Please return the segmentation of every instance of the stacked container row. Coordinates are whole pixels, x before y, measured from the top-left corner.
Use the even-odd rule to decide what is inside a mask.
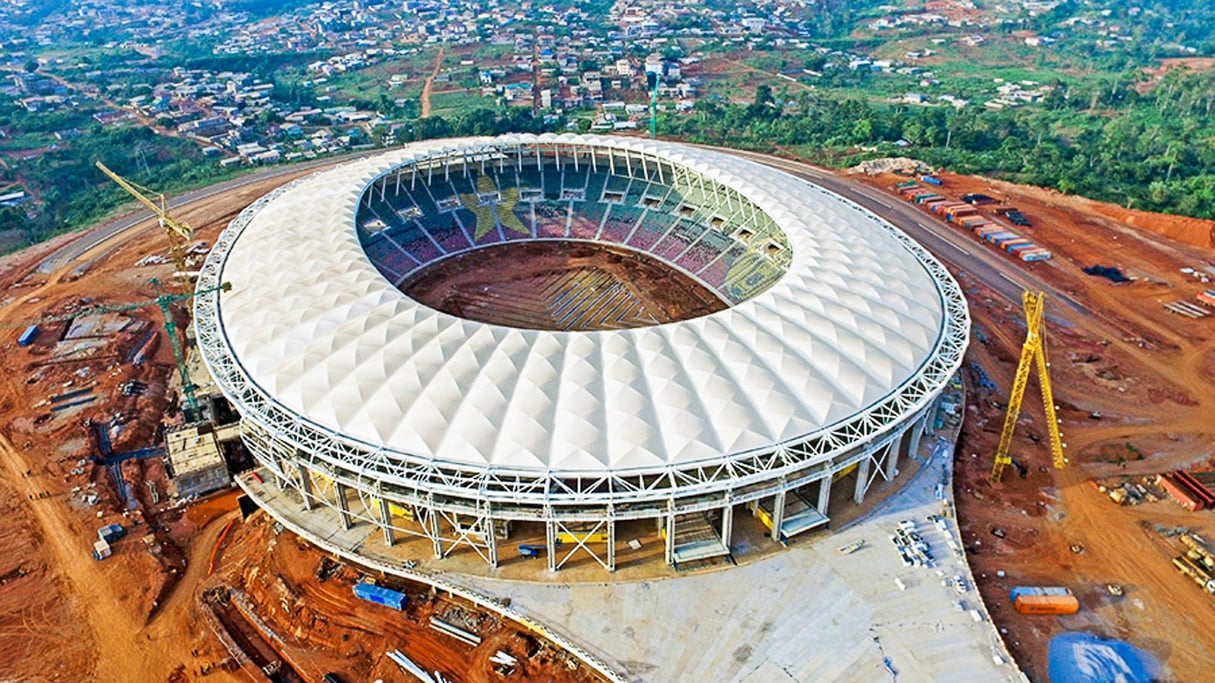
[[[915,203],[950,222],[973,232],[981,239],[994,245],[1026,262],[1051,259],[1052,255],[1050,251],[1037,245],[1030,240],[982,216],[974,206],[968,203],[948,199],[912,181],[906,181],[896,185],[894,189],[906,200]],[[1211,305],[1215,305],[1215,289],[1209,292]]]

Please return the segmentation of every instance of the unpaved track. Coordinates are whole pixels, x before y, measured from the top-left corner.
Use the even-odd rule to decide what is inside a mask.
[[[222,659],[200,619],[196,618],[195,591],[206,572],[206,560],[227,515],[209,523],[190,540],[186,572],[150,623],[134,594],[141,577],[114,573],[130,571],[115,564],[131,559],[119,557],[100,563],[91,559],[94,524],[91,518],[68,507],[63,483],[45,472],[45,453],[55,451],[56,443],[38,442],[28,449],[17,446],[9,433],[0,433],[0,475],[30,512],[29,521],[37,526],[42,558],[27,552],[32,561],[45,561],[49,574],[41,585],[71,607],[91,639],[56,648],[45,626],[28,622],[16,636],[46,639],[42,671],[70,672],[83,680],[106,682],[164,681],[182,670],[193,678],[199,665]],[[17,322],[42,315],[48,308],[84,295],[121,300],[133,296],[126,284],[131,275],[115,278],[113,259],[134,260],[129,244],[145,251],[162,251],[164,238],[151,218],[122,221],[118,229],[84,233],[70,247],[58,250],[53,269],[38,285],[14,290],[15,298],[0,308],[0,322]],[[232,184],[222,196],[203,191],[202,199],[175,209],[193,224],[215,229],[255,197],[313,168],[304,168],[278,169],[273,177]],[[1,425],[18,414],[32,415],[26,407],[32,402],[24,371],[0,375],[0,405],[7,406]],[[40,671],[37,661],[0,662],[0,678],[7,671]],[[121,552],[146,553],[138,538],[128,537]],[[79,280],[73,272],[81,263],[95,262]],[[231,680],[229,675],[218,671],[207,680]],[[32,263],[9,274],[32,273]],[[41,492],[51,492],[51,497],[37,498]],[[21,549],[10,549],[20,558]],[[37,283],[41,274],[30,276]],[[147,277],[135,271],[137,279]]]
[[[433,84],[441,68],[444,55],[444,48],[440,47],[436,57],[434,67],[430,76],[425,80],[423,90],[421,96],[421,118],[425,118],[431,115],[431,97],[433,90]]]

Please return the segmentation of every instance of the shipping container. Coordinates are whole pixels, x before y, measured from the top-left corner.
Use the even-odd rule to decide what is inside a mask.
[[[354,587],[354,594],[361,599],[398,610],[403,610],[406,604],[406,597],[403,593],[368,583],[357,583]]]
[[[1014,604],[1016,611],[1023,614],[1048,615],[1065,615],[1076,614],[1079,610],[1079,603],[1075,595],[1034,595],[1018,597]]]
[[[963,204],[961,206],[947,210],[947,217],[951,220],[959,220],[964,217],[974,216],[978,215],[978,211],[974,207]]]
[[[1215,306],[1215,290],[1206,290],[1197,295],[1199,302],[1211,306]]]
[[[1173,473],[1175,479],[1178,484],[1184,486],[1200,503],[1200,509],[1203,509],[1215,507],[1215,494],[1205,485],[1188,472],[1180,470]]]
[[[1008,251],[1013,254],[1018,256],[1023,252],[1032,250],[1036,250],[1040,248],[1036,244],[1029,242],[1030,243],[1013,245],[1007,248]]]
[[[108,543],[103,540],[99,540],[94,543],[93,558],[98,561],[103,560],[111,556],[112,552]]]
[[[994,245],[1003,249],[1007,244],[1025,239],[1021,236],[1015,233],[1011,233],[1006,235],[993,236],[991,241]]]
[[[1014,239],[1020,237],[1018,234],[1008,231],[998,231],[989,233],[983,236],[984,240],[990,243],[996,243],[997,240],[1001,240]]]
[[[921,205],[931,200],[942,200],[944,199],[941,195],[934,193],[929,192],[929,193],[919,195],[914,198],[915,202]]]
[[[1011,240],[1005,241],[999,245],[1004,251],[1012,253],[1016,248],[1024,248],[1034,246],[1030,240],[1023,238],[1019,238]]]
[[[1172,476],[1160,473],[1157,477],[1157,483],[1163,488],[1184,508],[1191,511],[1196,511],[1202,509],[1203,505],[1202,501],[1184,486],[1178,483]]]
[[[941,179],[937,177],[929,175],[922,175],[919,179],[923,182],[938,186],[942,185]]]
[[[1020,254],[1021,260],[1026,262],[1048,260],[1052,258],[1052,252],[1043,248],[1035,250],[1028,250]]]
[[[1010,589],[1010,601],[1015,602],[1019,597],[1034,596],[1063,596],[1072,595],[1072,591],[1068,588],[1055,586],[1017,586]]]
[[[119,539],[123,538],[126,534],[125,528],[120,524],[112,524],[101,527],[97,532],[98,538],[108,543],[112,543]]]
[[[38,325],[30,325],[21,335],[18,340],[18,345],[22,347],[30,346],[38,335],[39,329]]]

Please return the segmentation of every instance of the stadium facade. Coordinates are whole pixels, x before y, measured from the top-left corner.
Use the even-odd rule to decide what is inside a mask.
[[[618,525],[649,519],[671,564],[729,554],[736,511],[755,516],[778,542],[824,524],[842,473],[855,473],[844,495],[860,502],[874,480],[893,478],[901,457],[916,450],[942,392],[962,362],[970,324],[962,291],[940,262],[885,220],[807,181],[721,151],[643,139],[565,135],[517,136],[424,142],[336,167],[291,183],[252,204],[221,234],[201,272],[199,289],[230,281],[231,291],[199,294],[194,308],[199,348],[220,389],[241,413],[243,438],[260,468],[304,508],[331,507],[344,527],[374,525],[389,545],[408,535],[429,539],[436,558],[469,547],[494,567],[524,529],[544,529],[538,547],[554,570],[577,553],[588,553],[610,571],[616,567]],[[642,318],[580,317],[577,324],[485,323],[426,307],[397,288],[417,272],[498,244],[547,240],[597,243],[648,255],[699,283],[721,301],[718,312],[657,324]]]

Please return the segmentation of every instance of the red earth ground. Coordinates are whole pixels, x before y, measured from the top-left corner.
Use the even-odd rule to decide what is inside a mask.
[[[1045,448],[1027,437],[1042,435],[1040,414],[1029,394],[1013,455],[1029,469],[1025,480],[1010,469],[995,489],[985,482],[1022,333],[1019,307],[961,275],[983,343],[975,341],[970,355],[999,386],[999,392],[974,391],[959,456],[957,484],[960,517],[983,593],[1019,661],[1036,681],[1044,679],[1046,642],[1055,633],[1077,629],[1126,638],[1160,658],[1171,678],[1202,681],[1215,654],[1211,598],[1171,568],[1177,544],[1155,528],[1185,525],[1215,539],[1211,513],[1187,513],[1168,501],[1119,508],[1091,483],[1091,479],[1150,473],[1207,461],[1215,441],[1215,319],[1191,320],[1166,312],[1162,305],[1210,287],[1178,269],[1211,267],[1215,253],[1202,246],[1204,224],[1168,216],[1154,217],[1039,190],[946,174],[944,190],[954,195],[978,191],[1010,199],[1036,223],[1029,234],[1056,253],[1053,262],[1010,266],[1038,273],[1091,311],[1065,326],[1052,318],[1048,328],[1056,393],[1072,463],[1064,471],[1051,471]],[[131,413],[131,422],[116,449],[144,446],[162,411],[172,403],[171,362],[163,337],[151,361],[138,368],[113,357],[38,366],[54,352],[53,325],[35,348],[21,349],[14,343],[22,321],[77,305],[83,297],[110,304],[150,299],[149,275],[168,278],[167,266],[132,267],[144,255],[165,252],[163,238],[149,221],[118,246],[102,244],[83,257],[90,267],[42,274],[32,271],[37,255],[25,253],[0,263],[0,319],[18,326],[3,330],[0,387],[0,536],[6,551],[0,558],[0,671],[17,680],[190,681],[202,667],[228,657],[208,627],[200,595],[215,542],[232,513],[219,502],[182,514],[151,502],[145,480],[165,491],[162,471],[128,462],[123,475],[140,499],[136,512],[122,516],[105,469],[78,461],[93,451],[82,420]],[[233,533],[218,560],[223,581],[248,588],[250,599],[272,612],[276,581],[263,587],[242,563],[264,558],[267,572],[283,559],[256,551],[271,541],[255,526]],[[1075,617],[1025,617],[1008,609],[1006,589],[1018,584],[1060,584],[1074,588],[1084,607]],[[180,212],[209,241],[239,209],[290,177],[279,177],[192,205]],[[281,535],[277,545],[304,564],[284,574],[288,590],[328,592],[305,577],[321,559]],[[134,526],[132,535],[115,545],[115,557],[95,563],[89,555],[97,526],[113,521]],[[95,402],[52,415],[42,400],[94,382]],[[1120,286],[1083,274],[1079,268],[1096,263],[1117,266],[1138,279]],[[130,378],[146,382],[150,390],[141,398],[120,397],[115,386]],[[382,641],[367,640],[346,625],[319,634],[352,633],[350,644],[372,654]],[[159,312],[141,308],[128,314],[160,331]],[[310,674],[329,662],[309,663],[306,647],[297,655]],[[209,680],[244,680],[244,675],[218,670]],[[1124,598],[1105,593],[1107,582],[1126,586]],[[82,500],[91,489],[99,496],[95,506]],[[872,180],[885,189],[895,178]],[[368,665],[379,676],[383,661]]]

